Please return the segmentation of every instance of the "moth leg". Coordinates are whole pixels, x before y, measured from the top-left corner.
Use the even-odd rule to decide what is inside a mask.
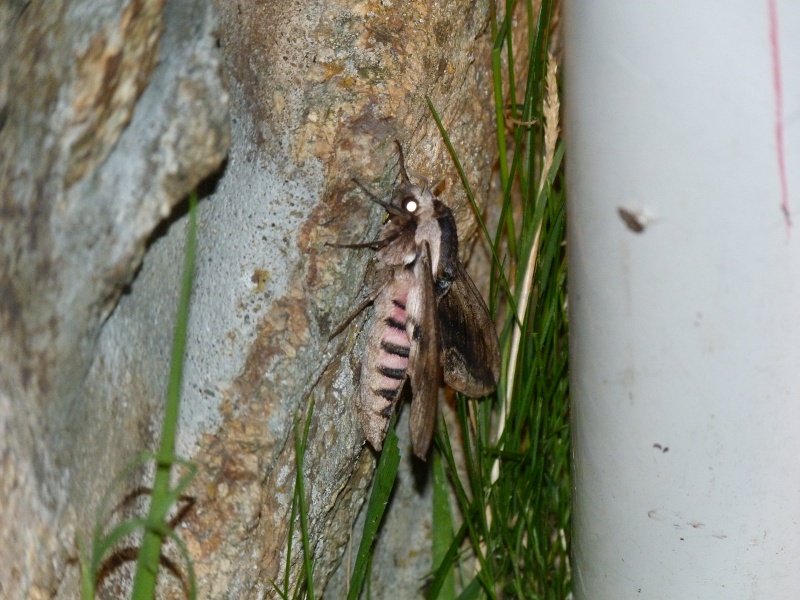
[[[387,245],[390,242],[382,240],[376,240],[371,242],[348,244],[329,242],[324,243],[326,246],[338,248],[357,249],[366,249],[379,250]]]
[[[379,294],[381,293],[383,286],[378,286],[367,295],[357,306],[329,336],[328,342],[338,335],[368,306],[374,303]]]

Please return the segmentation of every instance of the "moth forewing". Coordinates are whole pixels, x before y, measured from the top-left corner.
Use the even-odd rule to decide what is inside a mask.
[[[444,373],[444,381],[455,390],[469,397],[480,397],[492,393],[496,388],[499,379],[500,367],[499,344],[495,328],[483,299],[462,264],[457,261],[456,268],[456,275],[447,293],[441,298],[438,308],[438,314],[441,330],[441,361]]]
[[[436,306],[436,300],[431,266],[430,249],[427,242],[423,242],[420,247],[420,251],[414,266],[414,276],[415,284],[409,293],[407,307],[407,331],[411,342],[408,369],[412,393],[411,409],[409,423],[413,450],[416,456],[424,460],[427,454],[433,434],[438,404],[438,391],[441,381],[440,348],[440,329]]]

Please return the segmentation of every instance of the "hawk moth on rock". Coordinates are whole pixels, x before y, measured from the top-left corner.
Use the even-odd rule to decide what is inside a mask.
[[[455,390],[469,397],[480,397],[494,392],[499,377],[500,359],[498,338],[486,305],[458,257],[458,237],[453,213],[425,184],[421,186],[411,182],[405,167],[402,146],[397,142],[401,180],[388,201],[377,198],[356,181],[372,201],[382,206],[389,215],[375,241],[364,244],[330,244],[338,247],[375,249],[375,284],[358,307],[329,337],[334,338],[371,303],[375,312],[362,363],[361,382],[356,403],[358,417],[367,439],[376,450],[381,449],[391,415],[408,379],[411,390],[410,432],[414,453],[424,461],[431,443],[438,403],[438,390],[442,380]]]

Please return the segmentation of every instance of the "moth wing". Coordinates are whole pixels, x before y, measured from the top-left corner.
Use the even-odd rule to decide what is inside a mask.
[[[457,262],[457,273],[448,291],[439,301],[438,314],[441,325],[441,360],[444,372],[444,381],[455,390],[469,397],[482,397],[495,391],[499,379],[500,365],[499,344],[495,328],[484,300],[461,263]]]
[[[415,284],[409,295],[406,308],[408,335],[411,343],[408,370],[412,393],[412,399],[409,425],[413,449],[416,456],[424,460],[432,439],[438,403],[438,391],[441,380],[440,349],[440,328],[437,313],[429,247],[427,243],[423,243],[414,266]]]

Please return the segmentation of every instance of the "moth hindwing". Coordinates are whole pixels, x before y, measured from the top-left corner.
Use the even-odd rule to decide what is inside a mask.
[[[383,206],[389,214],[375,241],[366,244],[336,245],[340,247],[369,248],[375,250],[375,287],[365,295],[365,299],[331,336],[335,336],[371,302],[375,308],[362,362],[361,381],[356,403],[357,414],[367,439],[376,450],[381,449],[391,415],[408,379],[412,396],[410,420],[411,437],[414,454],[425,460],[434,429],[441,379],[457,391],[472,397],[484,396],[495,390],[499,376],[500,360],[498,339],[486,305],[459,259],[457,230],[451,210],[432,193],[426,185],[412,184],[405,167],[402,148],[397,141],[401,180],[388,202],[374,196],[360,184],[371,200]]]

